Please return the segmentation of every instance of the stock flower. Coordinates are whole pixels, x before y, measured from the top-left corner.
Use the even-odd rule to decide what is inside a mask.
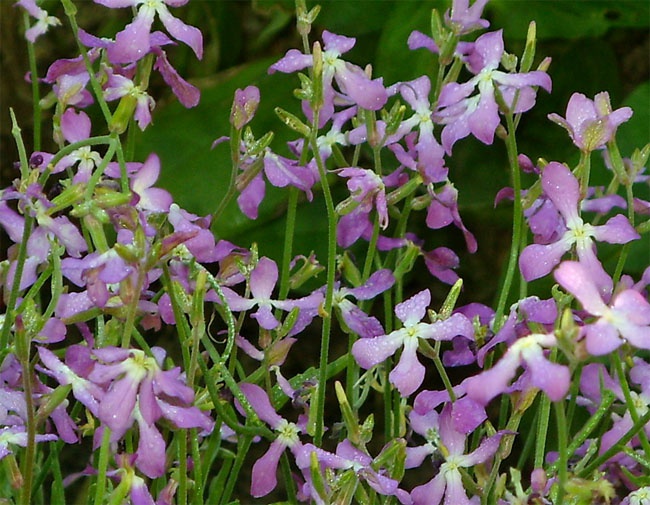
[[[401,83],[397,86],[401,95],[411,107],[414,113],[411,117],[403,121],[399,127],[396,136],[402,136],[417,127],[418,131],[418,139],[414,146],[417,156],[414,160],[415,164],[409,167],[420,173],[425,183],[438,182],[444,181],[447,176],[447,170],[444,164],[444,151],[434,136],[431,105],[428,98],[431,90],[431,84],[428,76],[422,76],[412,81]],[[404,163],[405,157],[399,160]]]
[[[495,131],[500,123],[499,108],[495,98],[495,87],[499,89],[509,107],[514,109],[510,112],[517,113],[528,111],[535,103],[535,87],[539,86],[549,92],[551,91],[551,80],[547,73],[540,71],[533,71],[525,73],[510,74],[497,70],[504,52],[502,30],[481,35],[475,42],[473,52],[467,56],[468,69],[475,75],[468,82],[461,84],[453,82],[447,84],[442,88],[438,103],[439,108],[434,117],[435,122],[445,125],[441,137],[442,145],[449,155],[455,142],[471,134],[485,144],[492,144]],[[477,87],[479,94],[470,96]],[[517,96],[516,104],[513,97]]]
[[[496,452],[505,432],[500,432],[482,441],[478,448],[468,454],[464,454],[464,449],[466,445],[466,435],[455,430],[449,404],[447,404],[439,416],[433,415],[424,418],[418,429],[419,433],[424,431],[426,437],[435,442],[444,459],[437,474],[430,482],[412,489],[411,496],[414,505],[437,505],[444,501],[444,505],[470,505],[474,502],[468,498],[462,480],[461,468],[469,468],[489,460]]]
[[[486,19],[481,19],[482,11],[489,0],[476,0],[470,7],[470,0],[453,0],[451,10],[445,12],[445,22],[458,34],[465,34],[483,28],[487,28],[490,23]]]
[[[368,300],[391,288],[395,281],[395,279],[391,271],[386,269],[382,269],[373,273],[364,284],[355,288],[335,287],[333,298],[333,304],[340,312],[342,319],[349,328],[351,330],[362,338],[369,338],[384,334],[383,328],[381,324],[376,318],[369,316],[346,298],[352,296],[359,300]]]
[[[462,231],[469,252],[474,253],[477,249],[477,243],[475,238],[471,232],[466,228],[461,218],[458,207],[458,191],[452,183],[448,182],[441,188],[435,191],[431,185],[428,186],[428,192],[432,198],[427,210],[426,223],[429,228],[434,229],[439,229],[453,223],[458,228]]]
[[[28,439],[28,435],[24,426],[9,426],[0,428],[0,460],[12,452],[10,445],[17,445],[21,447],[27,447]],[[52,434],[35,434],[35,442],[40,442],[55,441],[58,437]]]
[[[150,49],[150,32],[156,14],[172,37],[188,45],[194,52],[198,59],[202,59],[203,47],[202,33],[197,28],[189,25],[171,15],[167,6],[178,7],[186,4],[189,0],[95,0],[95,2],[110,8],[120,8],[127,7],[138,8],[137,14],[132,22],[116,35],[115,44],[110,47],[108,53],[109,58],[112,63],[131,63],[137,61],[146,55]]]
[[[133,80],[123,75],[112,73],[107,82],[104,89],[104,98],[108,101],[112,101],[127,96],[134,98],[136,101],[135,111],[133,116],[142,131],[151,123],[151,111],[155,106],[155,102],[152,97],[133,82]]]
[[[25,35],[26,39],[33,44],[39,36],[47,32],[50,27],[62,25],[61,24],[60,20],[54,16],[50,16],[47,11],[37,6],[36,1],[34,0],[20,0],[14,4],[14,5],[23,7],[32,17],[36,18],[37,21],[35,25],[26,30]]]
[[[425,289],[395,307],[395,313],[404,327],[388,334],[370,338],[361,338],[353,344],[352,353],[361,367],[368,369],[382,362],[396,352],[398,348],[403,347],[402,353],[398,364],[389,374],[390,382],[395,385],[403,397],[409,396],[422,384],[425,374],[425,367],[419,362],[416,352],[420,338],[438,340],[450,340],[459,334],[468,338],[473,338],[473,325],[463,314],[453,314],[450,318],[429,324],[421,322],[424,317],[431,298],[429,290]]]
[[[376,492],[385,496],[395,496],[402,505],[411,505],[411,500],[407,492],[400,488],[397,480],[387,476],[384,469],[378,469],[374,459],[367,453],[354,446],[349,440],[345,439],[337,445],[335,454],[326,451],[316,447],[312,444],[304,444],[296,457],[296,462],[306,476],[306,484],[305,489],[317,503],[325,503],[312,488],[308,474],[310,467],[310,453],[316,453],[318,460],[322,467],[330,469],[354,472],[356,478],[364,481]]]
[[[257,460],[252,468],[251,489],[251,495],[257,498],[268,494],[277,486],[277,467],[282,453],[288,448],[297,455],[303,446],[298,435],[303,431],[301,427],[281,417],[273,408],[266,392],[259,386],[249,383],[241,383],[239,386],[242,392],[259,418],[270,426],[276,434],[276,438],[271,443],[266,453]],[[240,410],[242,406],[237,403]]]
[[[313,316],[311,312],[319,306],[323,299],[322,293],[318,292],[296,300],[272,300],[271,296],[278,279],[278,269],[276,263],[268,258],[262,257],[250,274],[250,284],[251,298],[245,298],[226,286],[222,288],[229,307],[234,312],[250,310],[257,305],[258,309],[251,317],[257,320],[259,325],[264,329],[271,330],[281,325],[272,312],[273,307],[283,310],[290,310],[296,307],[302,310],[291,334],[294,334],[302,330]]]
[[[589,152],[604,147],[606,143],[612,140],[619,125],[629,120],[633,113],[631,107],[623,107],[613,111],[611,105],[608,92],[600,92],[591,100],[581,93],[574,93],[568,102],[566,114],[566,119],[554,113],[548,115],[549,119],[567,130],[574,144],[583,152]]]
[[[343,247],[349,246],[361,237],[366,228],[366,224],[369,220],[369,216],[373,209],[376,209],[379,225],[384,230],[388,225],[389,218],[384,183],[381,177],[372,170],[353,167],[348,167],[337,170],[338,175],[342,177],[348,177],[347,186],[352,195],[339,204],[336,209],[341,216],[337,226],[337,242]]]
[[[141,350],[106,347],[92,351],[99,360],[88,375],[88,380],[107,388],[99,404],[98,418],[111,429],[111,441],[118,441],[132,425],[135,420],[138,424],[140,437],[137,452],[136,466],[147,476],[153,478],[162,476],[165,471],[165,441],[155,425],[162,416],[179,428],[201,428],[203,434],[209,434],[215,424],[207,415],[191,405],[194,399],[194,390],[185,384],[180,368],[163,371],[161,365],[166,352],[160,348],[152,348],[155,357],[148,357]]]
[[[237,201],[241,211],[250,219],[257,219],[259,206],[265,196],[266,186],[262,172],[254,172],[259,169],[260,156],[264,175],[273,186],[280,187],[293,186],[305,192],[309,201],[313,198],[311,189],[317,179],[312,170],[307,166],[301,166],[297,161],[275,154],[270,148],[266,148],[261,155],[248,155],[246,151],[248,147],[242,141],[242,150],[245,156],[242,161],[241,166],[243,172],[238,176],[237,186],[241,191]]]
[[[611,291],[611,280],[604,270],[595,253],[593,239],[615,244],[622,244],[641,238],[624,215],[620,214],[610,218],[604,225],[594,226],[583,221],[579,214],[580,190],[578,181],[567,167],[557,162],[551,162],[544,169],[541,182],[544,192],[557,209],[564,221],[563,235],[551,244],[530,244],[520,254],[519,264],[523,277],[529,281],[545,276],[559,263],[562,257],[574,244],[580,262],[591,272],[603,293]]]
[[[604,355],[611,352],[627,341],[636,348],[645,349],[650,349],[650,304],[641,293],[633,289],[626,289],[614,295],[613,299],[608,305],[603,299],[603,295],[595,281],[592,272],[579,262],[571,261],[565,261],[555,270],[555,279],[565,290],[576,297],[586,311],[597,318],[595,322],[586,324],[580,329],[585,338],[588,352],[593,355]]]
[[[339,57],[353,48],[356,42],[354,38],[334,34],[324,29],[322,37],[324,42],[323,61],[323,93],[324,103],[322,112],[324,120],[329,119],[334,112],[334,101],[337,95],[332,86],[332,80],[336,81],[343,97],[365,109],[372,110],[380,110],[386,102],[388,96],[384,87],[382,78],[371,80],[360,67],[349,63]],[[283,57],[269,68],[269,74],[278,71],[285,73],[292,73],[313,65],[313,57],[291,48]]]
[[[474,400],[485,406],[493,398],[505,391],[520,366],[525,365],[527,371],[530,375],[530,381],[533,386],[543,390],[552,401],[560,401],[566,396],[570,383],[570,370],[566,367],[549,361],[544,354],[543,348],[555,347],[558,342],[552,333],[544,334],[538,333],[521,337],[512,343],[496,365],[467,380],[467,395]]]
[[[240,130],[251,121],[254,116],[260,101],[260,94],[259,89],[255,86],[250,85],[245,88],[236,90],[230,116],[230,123],[235,129]]]

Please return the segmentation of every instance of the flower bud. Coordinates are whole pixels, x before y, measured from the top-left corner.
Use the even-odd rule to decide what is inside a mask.
[[[240,130],[253,119],[260,101],[260,93],[258,88],[252,85],[242,89],[236,89],[230,116],[230,123],[235,129]]]
[[[133,118],[137,104],[137,98],[131,94],[127,94],[121,98],[117,108],[115,111],[109,124],[109,131],[113,133],[121,134],[125,132],[131,119]]]

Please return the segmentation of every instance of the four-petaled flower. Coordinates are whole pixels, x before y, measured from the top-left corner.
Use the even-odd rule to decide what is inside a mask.
[[[448,319],[431,323],[420,322],[424,317],[431,298],[430,292],[427,288],[395,307],[395,313],[404,327],[388,334],[370,338],[362,338],[353,343],[352,352],[359,365],[367,369],[382,362],[387,358],[395,353],[399,347],[403,347],[399,363],[391,372],[389,376],[391,383],[395,385],[402,396],[409,396],[422,384],[425,374],[425,367],[419,362],[416,353],[420,339],[449,340],[458,335],[472,338],[474,333],[472,324],[463,314],[454,314]]]

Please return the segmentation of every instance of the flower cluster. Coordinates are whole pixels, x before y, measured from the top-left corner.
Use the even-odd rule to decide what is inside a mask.
[[[0,191],[0,224],[10,243],[0,268],[0,456],[6,476],[0,498],[25,504],[88,499],[92,492],[95,504],[243,503],[255,499],[324,504],[378,503],[410,505],[477,504],[481,497],[502,505],[533,503],[650,503],[650,368],[645,351],[650,350],[650,267],[628,268],[627,255],[649,230],[650,204],[634,191],[650,179],[645,173],[650,144],[623,159],[616,142],[617,128],[633,117],[629,106],[614,110],[606,91],[591,99],[576,93],[570,98],[564,118],[555,112],[547,118],[565,129],[579,153],[576,166],[542,159],[536,164],[517,150],[516,132],[521,116],[535,106],[538,91],[552,92],[548,58],[533,69],[535,30],[531,25],[522,58],[505,52],[504,30],[487,31],[486,0],[453,0],[446,13],[432,12],[431,36],[414,30],[403,47],[434,52],[438,73],[390,83],[349,59],[357,40],[325,30],[312,46],[308,37],[319,10],[295,1],[303,50],[289,49],[267,72],[299,75],[300,114],[276,107],[277,116],[296,136],[278,146],[273,132],[259,132],[257,113],[267,96],[254,84],[235,91],[229,114],[230,132],[214,141],[211,149],[229,148],[231,177],[211,216],[199,216],[180,207],[169,190],[157,186],[165,160],[154,153],[137,155],[137,131],[150,127],[156,99],[149,85],[154,69],[185,108],[197,106],[201,93],[169,63],[170,47],[182,43],[201,61],[204,34],[175,15],[190,0],[94,0],[108,9],[130,8],[132,18],[109,39],[78,29],[74,0],[62,0],[81,54],[52,62],[42,78],[29,74],[35,96],[47,86],[34,117],[40,125],[40,107],[52,109],[51,142],[26,147],[12,111],[19,156],[12,183]],[[458,243],[472,255],[480,246],[467,220],[453,162],[472,136],[486,146],[504,139],[513,185],[496,195],[514,200],[513,237],[494,308],[479,302],[464,282]],[[238,202],[240,221],[264,218],[268,186],[288,192],[282,255],[265,243],[238,245],[213,234],[231,200]],[[30,45],[61,22],[35,0],[19,0],[15,5],[37,21],[24,32]],[[318,205],[328,234],[321,241],[301,211],[305,205]],[[591,175],[593,154],[602,153],[609,185],[595,187]],[[294,251],[299,223],[305,226],[313,251]],[[530,476],[503,467],[514,449]],[[86,468],[64,476],[63,453]],[[535,426],[537,437],[519,447],[530,426]],[[244,477],[248,493],[235,488]]]

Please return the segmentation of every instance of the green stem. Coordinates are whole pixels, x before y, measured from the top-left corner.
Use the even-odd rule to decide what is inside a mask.
[[[563,400],[554,403],[557,425],[558,460],[558,469],[557,492],[554,502],[555,505],[562,505],[564,500],[565,488],[568,476],[567,465],[568,458],[567,453],[564,449],[567,445],[567,440],[566,419]]]
[[[180,505],[187,505],[188,492],[187,477],[187,440],[186,436],[187,432],[184,430],[178,430],[176,434],[178,454],[179,469],[178,473],[179,477],[178,483],[179,483],[177,495],[177,503]]]
[[[494,320],[495,332],[499,330],[502,324],[506,305],[513,281],[518,259],[521,240],[523,220],[523,210],[521,196],[521,182],[519,165],[517,159],[518,151],[515,134],[515,128],[512,114],[507,113],[506,118],[508,129],[508,133],[506,141],[507,154],[513,182],[514,198],[512,237],[510,252],[506,273],[500,295]]]
[[[310,142],[318,168],[327,210],[328,228],[327,273],[327,281],[322,328],[319,367],[319,380],[316,393],[316,411],[315,426],[312,427],[316,446],[320,446],[322,439],[324,428],[325,393],[327,378],[327,371],[332,315],[333,296],[336,267],[336,231],[337,219],[334,205],[327,177],[327,172],[319,152],[317,142],[318,108],[314,113],[314,120]]]
[[[110,446],[110,429],[104,425],[104,431],[99,453],[99,458],[97,466],[97,480],[94,495],[95,493],[94,505],[102,505],[104,500],[104,496],[106,489],[106,473],[108,465]]]

